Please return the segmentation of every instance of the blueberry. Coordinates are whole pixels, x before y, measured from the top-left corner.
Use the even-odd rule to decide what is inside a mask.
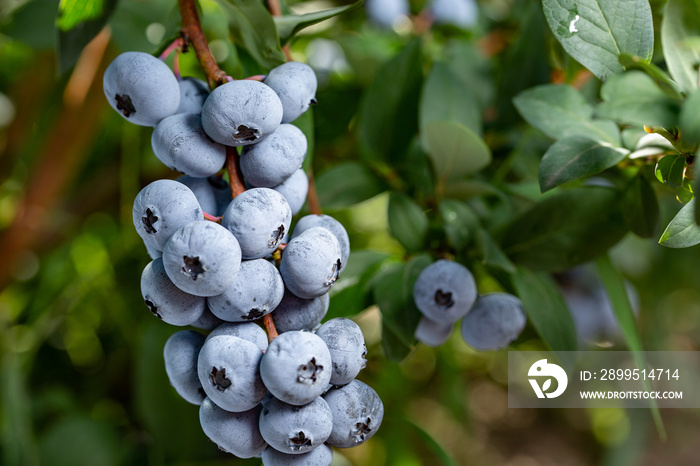
[[[291,240],[284,250],[280,266],[280,272],[287,288],[298,297],[306,299],[311,299],[327,293],[339,277],[342,264],[340,247],[336,238],[328,229],[317,227],[313,227]]]
[[[202,124],[205,131],[214,141],[230,146],[242,146],[257,143],[274,132],[281,122],[283,113],[282,103],[277,95],[271,88],[259,82],[250,80],[239,80],[230,82],[220,86],[213,90],[205,102],[202,109]]]
[[[104,92],[110,105],[123,117],[132,123],[143,126],[154,126],[162,119],[175,113],[179,105],[180,99],[180,91],[178,82],[171,70],[160,60],[148,54],[140,52],[125,52],[115,58],[106,70],[103,79]]]
[[[478,6],[475,0],[432,0],[430,7],[435,24],[449,24],[461,28],[466,29],[474,26],[478,19]]]
[[[271,342],[261,361],[260,368],[260,374],[268,390],[278,399],[287,403],[299,406],[308,403],[323,393],[329,382],[332,372],[332,364],[330,352],[322,339],[312,333],[296,331],[289,331],[281,334]]]
[[[265,78],[263,82],[271,88],[278,95],[283,107],[283,112],[282,123],[288,123],[294,120],[306,111],[311,104],[315,104],[315,95],[317,87],[317,80],[313,69],[304,63],[296,62],[288,62],[271,70]]]
[[[251,458],[260,455],[267,445],[260,433],[259,426],[259,421],[261,406],[257,406],[249,410],[237,413],[226,411],[215,404],[208,396],[202,403],[199,412],[200,423],[204,432],[221,450],[232,454],[239,458]]]
[[[282,299],[284,292],[284,286],[281,276],[274,265],[263,259],[242,261],[240,271],[231,285],[222,294],[210,297],[208,301],[209,308],[217,317],[229,322],[243,322],[256,320],[272,312]]]
[[[262,436],[271,447],[283,453],[297,455],[306,453],[322,445],[330,435],[333,424],[331,412],[327,403],[320,397],[316,397],[308,403],[300,406],[292,405],[283,402],[278,399],[273,399],[267,402],[261,412],[259,425]]]
[[[162,258],[154,260],[145,267],[141,277],[141,289],[143,298],[146,305],[155,316],[167,323],[178,326],[188,325],[200,318],[206,309],[206,302],[205,298],[186,293],[175,286],[167,275]]]
[[[415,304],[424,316],[438,323],[454,323],[466,314],[477,297],[477,291],[475,282],[471,273],[467,268],[460,264],[449,260],[438,260],[427,267],[422,271],[414,285],[413,293]]]
[[[196,221],[186,225],[176,232],[167,243],[163,252],[163,262],[168,275],[175,285],[184,291],[199,296],[214,296],[222,293],[232,285],[240,268],[241,260],[241,250],[235,237],[227,230],[218,224],[207,221]]]
[[[272,315],[276,328],[279,333],[298,330],[310,331],[318,327],[328,311],[330,299],[327,293],[316,298],[308,299],[299,298],[285,288],[283,299],[275,309]]]
[[[303,169],[301,168],[297,170],[288,178],[279,185],[271,188],[283,195],[290,207],[293,216],[297,214],[302,208],[306,200],[308,194],[309,184],[308,177]]]
[[[223,324],[224,322],[213,314],[207,307],[200,318],[193,322],[188,325],[203,330],[210,331]]]
[[[348,448],[362,444],[373,436],[380,426],[383,418],[384,408],[381,400],[376,392],[369,386],[358,380],[354,380],[345,386],[332,388],[323,396],[331,410],[333,417],[333,429],[327,441],[330,445],[340,448]]]
[[[332,217],[327,215],[318,215],[312,214],[303,217],[298,221],[294,228],[292,239],[309,229],[315,227],[320,227],[325,228],[331,232],[337,238],[341,251],[341,267],[340,272],[344,269],[349,257],[350,251],[350,246],[349,237],[346,230],[340,222]]]
[[[164,353],[165,369],[171,385],[182,398],[191,404],[200,405],[205,397],[197,372],[197,359],[205,339],[204,335],[198,332],[189,330],[183,330],[172,335],[167,341],[164,347]]]
[[[478,350],[494,350],[504,348],[517,338],[522,331],[526,323],[526,317],[520,300],[515,296],[505,293],[491,293],[480,297],[462,321],[461,326],[462,337],[467,344]]]
[[[304,454],[288,454],[280,452],[271,447],[266,448],[262,453],[262,458],[264,466],[328,466],[332,465],[333,453],[331,446],[324,444]]]
[[[426,317],[422,317],[415,331],[415,338],[422,343],[431,347],[437,347],[446,342],[449,339],[454,323],[440,323],[432,321]]]
[[[149,256],[152,260],[163,257],[162,256],[162,251],[151,246],[147,244],[145,244],[146,249]]]
[[[185,77],[179,81],[180,97],[180,103],[176,113],[189,113],[200,114],[204,103],[210,92],[208,84],[203,80],[191,77]]]
[[[192,113],[182,113],[167,117],[160,121],[153,132],[151,140],[154,153],[161,162],[170,168],[196,178],[204,178],[215,174],[223,167],[226,157],[226,150],[224,146],[211,140],[202,129],[200,116]]]
[[[133,222],[138,234],[140,235],[147,247],[162,251],[169,238],[179,229],[186,224],[196,220],[203,220],[202,210],[194,194],[191,190],[182,184],[172,180],[158,180],[151,183],[141,190],[134,201],[133,212]]]
[[[231,201],[224,214],[221,224],[230,231],[239,241],[243,259],[253,259],[262,258],[275,251],[288,231],[291,221],[291,209],[282,195],[272,189],[264,188],[254,188],[243,192]]]
[[[251,322],[239,323],[226,322],[213,329],[206,339],[210,339],[216,336],[223,335],[235,336],[242,339],[249,341],[255,344],[264,352],[268,349],[268,340],[267,335],[263,329],[256,324]]]
[[[409,7],[408,0],[368,0],[365,4],[367,15],[371,21],[380,26],[386,28],[391,28],[399,22],[403,18],[409,16]]]
[[[316,331],[316,335],[320,337],[326,344],[331,354],[332,366],[332,374],[329,382],[334,385],[343,385],[352,381],[366,365],[365,357],[367,353],[363,334],[359,326],[351,320],[346,318],[335,318],[326,322]]]
[[[290,124],[281,124],[273,133],[264,140],[254,145],[247,146],[243,148],[240,159],[240,165],[241,171],[245,178],[252,186],[272,188],[282,183],[301,167],[307,152],[308,145],[306,137],[300,129]]]
[[[242,412],[254,408],[264,397],[267,392],[260,376],[260,361],[263,354],[259,347],[255,344],[237,337],[228,335],[219,335],[205,341],[198,358],[198,376],[206,395],[217,405],[224,410],[232,412]]]
[[[229,183],[220,177],[216,176],[212,176],[205,178],[196,178],[188,176],[182,176],[175,180],[189,187],[197,199],[203,211],[214,216],[222,216],[231,199],[231,192]]]

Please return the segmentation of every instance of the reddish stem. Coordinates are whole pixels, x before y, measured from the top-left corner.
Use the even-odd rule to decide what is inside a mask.
[[[185,41],[182,37],[178,37],[167,47],[159,57],[160,60],[165,60],[173,51],[181,49],[185,45]]]
[[[195,51],[195,54],[207,78],[210,88],[213,89],[219,85],[226,83],[226,73],[220,69],[210,50],[206,39],[203,32],[197,11],[195,0],[178,0],[182,21],[181,32],[185,40],[191,44]]]
[[[220,217],[214,216],[205,212],[203,213],[204,219],[217,223],[220,223],[222,219],[222,217]]]
[[[258,81],[262,82],[264,80],[265,76],[266,75],[256,75],[252,76],[244,78],[244,80],[251,80]]]
[[[226,146],[226,169],[229,175],[229,179],[231,191],[232,199],[234,198],[246,190],[242,174],[240,170],[240,165],[237,151],[235,147]]]
[[[309,169],[308,176],[309,187],[308,191],[307,198],[309,205],[309,209],[312,214],[322,215],[322,210],[316,187],[312,169]]]
[[[271,342],[279,335],[274,324],[273,318],[272,318],[271,314],[266,314],[268,315],[263,316],[263,323],[267,331],[268,337],[269,342]]]
[[[182,77],[180,71],[179,63],[179,59],[181,51],[182,50],[178,48],[175,52],[175,54],[173,64],[173,72],[178,81],[182,80]]]

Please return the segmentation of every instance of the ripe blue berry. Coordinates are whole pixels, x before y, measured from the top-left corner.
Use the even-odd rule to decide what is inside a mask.
[[[307,140],[303,132],[295,126],[290,124],[281,124],[275,131],[264,140],[254,145],[247,146],[243,148],[240,160],[241,171],[246,179],[252,186],[272,188],[282,183],[302,166],[308,147]]]
[[[182,398],[191,404],[200,405],[205,397],[197,372],[197,362],[199,353],[205,340],[204,335],[198,332],[189,330],[183,330],[172,335],[167,341],[164,347],[164,353],[165,369],[171,385]]]
[[[332,415],[328,405],[322,397],[316,397],[308,403],[301,406],[291,405],[276,399],[269,400],[262,409],[259,426],[262,436],[271,447],[283,453],[297,455],[306,453],[322,445],[330,435],[333,425]]]
[[[332,374],[329,382],[334,385],[343,385],[352,381],[366,365],[365,357],[367,352],[362,332],[359,326],[351,320],[346,318],[335,318],[326,322],[316,331],[316,335],[320,337],[326,344],[331,355],[332,365]]]
[[[319,326],[323,318],[328,311],[330,299],[327,293],[316,298],[308,299],[299,298],[285,288],[283,299],[273,312],[273,317],[278,333],[299,330],[310,331]]]
[[[461,323],[461,333],[466,343],[476,349],[481,350],[495,350],[507,347],[513,341],[517,338],[522,331],[526,323],[526,317],[520,300],[515,296],[505,293],[492,293],[478,297],[476,302]]]
[[[175,179],[189,188],[193,192],[203,211],[214,216],[222,216],[231,199],[230,184],[225,180],[216,176],[212,176],[205,178],[194,178],[190,176],[183,176]]]
[[[467,268],[456,262],[445,260],[438,260],[427,267],[422,271],[415,283],[413,291],[414,299],[416,305],[423,315],[437,323],[454,323],[467,313],[477,297],[477,291],[475,282],[471,273]]]
[[[279,185],[271,188],[283,195],[290,207],[293,216],[297,214],[302,208],[308,195],[309,183],[308,177],[303,169],[301,168],[297,170],[288,178]]]
[[[162,119],[175,113],[180,103],[180,89],[177,80],[171,70],[159,59],[143,52],[125,52],[115,58],[105,72],[103,80],[103,89],[109,103],[122,117],[137,125],[146,126],[155,126]]]
[[[260,455],[267,445],[260,433],[259,426],[259,421],[261,406],[259,405],[249,410],[237,413],[226,411],[215,404],[208,396],[202,403],[199,412],[200,424],[205,434],[222,450],[232,454],[239,458],[251,458]]]
[[[268,349],[268,340],[267,335],[263,329],[256,324],[251,322],[238,323],[230,322],[224,322],[209,333],[206,339],[210,339],[216,336],[225,335],[234,336],[251,342],[255,344],[264,352]]]
[[[206,302],[205,298],[187,293],[175,286],[167,275],[162,259],[158,258],[149,263],[143,270],[141,278],[141,289],[144,302],[153,315],[167,323],[177,326],[189,325],[201,317],[206,309]]]
[[[353,381],[342,387],[333,387],[323,396],[331,410],[333,417],[333,429],[327,441],[330,445],[340,448],[348,448],[362,444],[374,435],[380,426],[383,419],[384,407],[377,393],[369,386],[357,380]]]
[[[325,228],[334,234],[339,244],[341,252],[341,267],[340,272],[344,269],[349,257],[350,251],[350,246],[349,237],[345,228],[339,221],[328,215],[318,215],[312,214],[303,217],[298,221],[294,228],[292,239],[309,229],[315,227],[320,227]]]
[[[327,293],[339,277],[342,264],[340,247],[336,238],[330,231],[324,228],[314,227],[304,232],[290,241],[283,252],[280,268],[280,272],[287,288],[298,297],[306,299],[311,299]]]
[[[296,62],[288,62],[271,70],[265,78],[263,82],[271,88],[278,95],[283,107],[283,114],[282,123],[288,123],[294,120],[306,111],[311,104],[316,104],[315,97],[317,86],[317,80],[313,69],[304,63]]]
[[[288,454],[280,452],[271,447],[267,447],[262,453],[262,458],[264,466],[331,466],[333,457],[333,452],[330,446],[323,444],[314,449],[309,452],[302,454]]]
[[[415,331],[415,338],[422,343],[431,347],[437,347],[448,341],[454,325],[453,323],[440,323],[432,321],[426,317],[422,317]]]
[[[208,84],[202,80],[191,77],[185,77],[179,81],[180,95],[180,103],[176,113],[188,113],[201,114],[203,105],[210,92]]]

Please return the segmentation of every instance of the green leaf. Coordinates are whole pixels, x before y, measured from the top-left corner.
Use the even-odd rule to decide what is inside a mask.
[[[509,273],[513,273],[516,269],[513,263],[508,258],[486,230],[479,228],[476,233],[476,242],[482,254],[482,263],[487,266],[503,270]]]
[[[364,0],[360,0],[353,4],[300,15],[285,15],[278,17],[274,17],[274,20],[280,40],[280,44],[284,45],[301,30],[305,28],[326,20],[338,15],[348,12],[356,8],[362,4]]]
[[[439,464],[446,466],[457,466],[458,464],[456,460],[441,446],[439,442],[420,426],[410,421],[406,421],[408,426],[412,427],[416,431],[418,435],[437,458],[439,460]]]
[[[695,203],[695,215],[696,223],[700,224],[700,203]],[[693,188],[694,186],[694,192],[699,192],[700,190],[700,178],[696,171],[696,178]]]
[[[650,77],[639,71],[632,71],[611,77],[601,88],[601,96],[603,100],[596,109],[596,116],[603,118],[608,118],[619,123],[641,126],[661,126],[669,128],[677,124],[680,107],[680,101],[671,98],[662,91]]]
[[[326,208],[332,209],[350,206],[364,201],[384,192],[386,188],[384,184],[374,173],[358,162],[346,162],[334,166],[320,175],[315,182],[321,204]]]
[[[302,165],[302,168],[307,171],[313,167],[313,157],[315,145],[315,137],[314,114],[313,108],[310,108],[291,123],[302,131],[306,137],[307,143],[307,152]]]
[[[661,25],[661,40],[665,61],[671,75],[684,91],[689,93],[698,88],[698,73],[697,66],[700,61],[700,50],[687,46],[684,42],[691,37],[700,35],[700,0],[668,0]]]
[[[461,124],[451,121],[436,121],[428,124],[425,129],[426,150],[431,159],[435,172],[437,184],[444,186],[451,180],[458,180],[468,175],[476,173],[490,164],[491,160],[491,154],[490,150],[483,140],[473,131]]]
[[[695,144],[700,143],[700,91],[694,92],[684,101],[680,116],[680,126],[682,129],[682,133],[683,139]]]
[[[388,221],[391,234],[409,251],[416,251],[422,249],[425,243],[427,237],[429,222],[427,215],[421,207],[411,198],[405,194],[393,192],[390,196],[388,206]]]
[[[407,355],[415,342],[414,332],[421,317],[420,311],[416,308],[413,298],[413,287],[420,272],[432,262],[430,256],[424,254],[415,257],[407,263],[392,264],[378,273],[372,281],[373,297],[382,314],[382,345],[388,357],[393,360],[399,361]]]
[[[456,250],[462,250],[468,245],[472,238],[476,229],[479,225],[479,219],[470,207],[463,202],[450,199],[445,199],[439,203],[439,211],[448,244]]]
[[[370,280],[389,256],[384,253],[367,250],[356,250],[351,252],[347,265],[343,270],[339,279],[330,291],[331,298],[329,309],[326,315],[326,319],[338,317],[351,317],[358,314],[373,304],[370,286]]]
[[[531,125],[553,139],[557,139],[576,135],[585,136],[591,139],[605,141],[615,145],[620,145],[620,132],[616,124],[607,120],[593,120],[593,108],[586,100],[582,94],[569,85],[559,85],[549,84],[539,86],[523,91],[514,98],[513,103],[523,118]]]
[[[56,20],[57,32],[57,49],[59,73],[63,73],[73,67],[86,45],[100,32],[107,22],[116,5],[117,0],[60,0],[58,16]]]
[[[669,224],[659,240],[659,244],[671,248],[685,248],[700,244],[700,227],[695,220],[695,206],[696,200],[694,199],[683,207]]]
[[[262,2],[255,0],[218,0],[225,12],[227,11],[230,31],[236,42],[246,48],[247,52],[264,68],[271,69],[285,62],[285,56],[281,49],[274,21]]]
[[[615,268],[610,259],[609,255],[604,254],[595,261],[602,282],[610,300],[611,306],[622,331],[623,337],[633,355],[637,367],[641,369],[647,367],[643,354],[644,349],[634,313],[630,304],[623,278]],[[660,435],[665,438],[665,429],[655,399],[650,399],[650,406],[655,423]],[[647,379],[643,381],[646,390],[651,390],[650,381]]]
[[[565,270],[593,259],[617,243],[628,232],[620,207],[620,193],[614,189],[596,186],[588,186],[565,190],[545,198],[513,220],[506,230],[501,244],[504,251],[514,262],[525,265],[536,270]]]
[[[557,286],[548,275],[534,272],[526,268],[518,267],[511,277],[512,283],[522,303],[529,320],[546,345],[553,351],[576,351],[578,344],[577,336],[574,322],[565,302],[559,291]]]
[[[694,199],[693,187],[689,179],[685,178],[683,182],[682,186],[676,189],[676,199],[681,203],[686,204]]]
[[[663,183],[675,187],[682,187],[684,175],[685,174],[686,160],[685,156],[678,154],[670,154],[661,158],[657,164],[655,170],[655,175],[658,180]]]
[[[638,69],[647,74],[656,84],[660,89],[670,97],[676,99],[682,99],[683,97],[681,90],[676,82],[673,81],[668,74],[653,63],[644,61],[638,57],[626,54],[622,54],[620,57],[620,62],[627,70]]]
[[[629,153],[628,149],[617,148],[607,143],[596,141],[585,136],[568,136],[554,143],[547,151],[541,161],[539,168],[539,184],[543,193],[567,182],[596,174],[615,165],[626,157]]]
[[[449,66],[441,63],[436,63],[428,75],[421,92],[420,107],[420,115],[421,143],[426,152],[428,147],[425,128],[430,123],[436,121],[452,121],[462,124],[478,134],[482,133],[481,109],[471,90],[467,88],[458,76],[451,70]]]
[[[646,178],[641,172],[630,181],[623,195],[622,206],[622,210],[625,221],[630,230],[637,235],[643,238],[649,238],[655,235],[657,229],[659,224],[660,214],[659,206],[655,191]]]
[[[643,61],[650,61],[653,53],[654,37],[652,14],[648,0],[543,0],[543,9],[550,28],[567,53],[602,80],[607,80],[611,75],[624,71],[618,57],[624,53],[640,57]]]
[[[360,106],[358,118],[359,139],[365,156],[369,160],[381,160],[393,165],[401,159],[418,127],[418,101],[423,78],[421,62],[421,39],[415,39],[408,44],[405,49],[378,70],[368,90],[364,93]]]

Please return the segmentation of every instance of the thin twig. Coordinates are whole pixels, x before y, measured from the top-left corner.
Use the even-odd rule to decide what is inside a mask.
[[[210,88],[213,89],[219,85],[226,83],[226,73],[220,69],[210,50],[202,29],[197,10],[195,0],[178,0],[182,21],[181,33],[186,41],[191,44],[195,51],[195,55],[207,78]]]
[[[309,209],[312,214],[322,215],[322,210],[316,187],[312,168],[308,170],[308,180],[309,186],[308,191],[307,198],[309,205]]]
[[[226,146],[226,169],[229,175],[229,179],[231,191],[232,199],[234,198],[246,190],[239,164],[239,159],[236,147]]]
[[[263,316],[263,323],[267,331],[268,337],[269,342],[272,342],[278,335],[274,322],[271,315],[267,314],[268,315]]]

